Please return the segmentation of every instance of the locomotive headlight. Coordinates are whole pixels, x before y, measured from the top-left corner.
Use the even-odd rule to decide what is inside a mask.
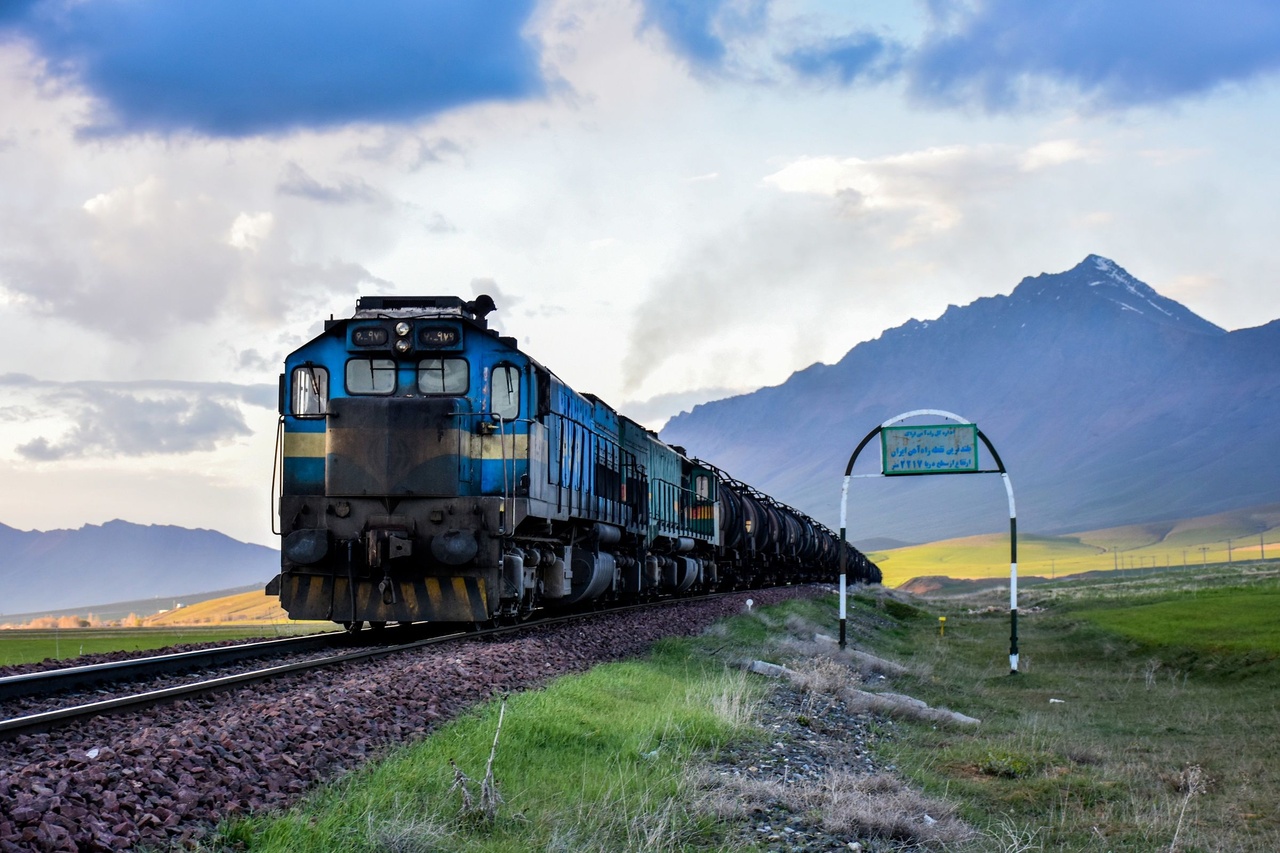
[[[402,338],[396,341],[394,347],[397,352],[403,354],[409,352],[411,345],[409,341]]]
[[[398,336],[402,338],[408,336],[411,330],[410,324],[402,321],[396,324],[395,329]],[[405,350],[399,350],[403,352]]]

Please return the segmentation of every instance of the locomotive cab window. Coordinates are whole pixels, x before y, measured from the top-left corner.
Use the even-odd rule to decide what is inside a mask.
[[[419,393],[433,395],[466,395],[469,385],[469,373],[468,364],[464,359],[454,358],[432,358],[419,361],[417,379]]]
[[[700,499],[706,500],[710,499],[710,481],[708,475],[698,475],[695,479],[695,495]]]
[[[291,414],[297,417],[320,417],[326,415],[329,387],[329,374],[325,368],[307,365],[294,368],[292,376]]]
[[[388,395],[394,393],[396,386],[396,361],[389,359],[350,359],[346,365],[346,386],[348,393],[358,395]]]
[[[491,409],[493,414],[505,420],[511,420],[519,417],[520,399],[520,371],[513,365],[501,365],[493,369],[491,376]]]

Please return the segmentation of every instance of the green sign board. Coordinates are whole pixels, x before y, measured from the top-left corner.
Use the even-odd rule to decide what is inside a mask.
[[[881,433],[883,474],[888,475],[902,475],[948,473],[970,473],[979,471],[977,424],[944,424],[883,427]]]

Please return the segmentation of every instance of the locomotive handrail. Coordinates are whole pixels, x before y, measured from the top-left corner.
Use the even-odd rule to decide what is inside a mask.
[[[509,485],[508,481],[505,439],[505,423],[502,415],[493,412],[498,424],[498,440],[503,481],[503,498],[499,508],[500,513],[498,536],[506,536],[505,523],[505,515],[506,507],[512,503],[512,497],[509,493]],[[513,432],[512,437],[513,442],[512,451],[513,462],[515,457],[514,436]]]
[[[611,460],[621,478],[629,471],[641,474],[644,467],[637,464],[635,455],[620,442],[595,430],[592,426],[568,415],[552,412],[543,417],[551,417],[562,423],[578,427],[568,438],[569,446],[565,447],[566,431],[560,430],[560,458],[569,460],[568,482],[560,475],[555,483],[550,481],[552,466],[547,466],[548,484],[557,487],[557,509],[567,508],[561,501],[564,490],[569,492],[568,510],[572,513],[575,508],[580,512],[585,510],[588,496],[609,505],[603,509],[598,505],[594,509],[596,514],[605,516],[606,520],[621,524],[628,523],[626,510],[631,506],[624,500],[599,494],[594,488],[588,489],[586,470],[589,438],[595,444],[607,449],[606,460]],[[498,423],[498,434],[503,472],[503,500],[508,503],[514,500],[514,488],[508,475],[505,438],[507,425],[519,423],[533,424],[542,422],[535,418],[505,418],[490,410],[486,411],[450,413],[452,417],[494,418]],[[511,432],[511,462],[515,463],[515,433]]]
[[[641,473],[642,467],[637,464],[635,455],[620,442],[596,430],[592,425],[564,413],[550,412],[545,417],[552,418],[562,425],[558,431],[560,465],[555,468],[547,464],[548,485],[557,487],[557,510],[566,509],[572,513],[576,507],[579,512],[585,511],[587,497],[613,505],[602,510],[598,504],[593,508],[595,512],[618,524],[628,524],[627,510],[630,505],[624,500],[599,494],[595,477],[591,477],[592,487],[588,488],[586,467],[588,463],[588,443],[594,443],[592,460],[597,462],[601,448],[605,449],[606,466],[610,471],[607,461],[611,459],[622,479],[630,471]],[[565,489],[569,492],[567,508],[562,502]],[[568,475],[566,483],[564,461],[568,460]],[[552,470],[557,472],[556,481],[551,480]],[[577,429],[565,430],[563,425],[571,425]]]
[[[278,418],[276,441],[273,456],[273,465],[270,502],[271,516],[271,528],[273,535],[280,535],[282,531],[277,529],[279,520],[278,499],[283,492],[284,485],[283,466],[283,451],[284,415],[280,414]],[[277,474],[279,474],[279,490],[277,490]]]
[[[535,419],[527,418],[514,418],[508,419],[491,410],[474,412],[452,412],[451,417],[483,417],[496,419],[498,426],[497,432],[503,483],[498,536],[506,536],[504,515],[506,507],[514,502],[514,492],[510,484],[510,479],[514,479],[515,447],[516,433],[510,433],[512,443],[511,454],[512,471],[509,479],[508,474],[508,463],[505,439],[507,435],[506,428],[508,424],[524,423],[533,424]]]

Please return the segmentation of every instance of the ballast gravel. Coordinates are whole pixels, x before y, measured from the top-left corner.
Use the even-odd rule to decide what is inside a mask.
[[[392,746],[421,738],[439,724],[498,693],[529,689],[561,675],[640,654],[661,637],[695,635],[719,618],[742,611],[748,598],[760,605],[817,593],[816,587],[792,587],[744,592],[704,602],[690,602],[534,630],[515,639],[456,641],[378,660],[315,671],[122,716],[103,717],[57,731],[0,742],[0,851],[112,851],[144,846],[161,849],[190,848],[221,820],[250,812],[289,806],[311,787],[357,767]]]

